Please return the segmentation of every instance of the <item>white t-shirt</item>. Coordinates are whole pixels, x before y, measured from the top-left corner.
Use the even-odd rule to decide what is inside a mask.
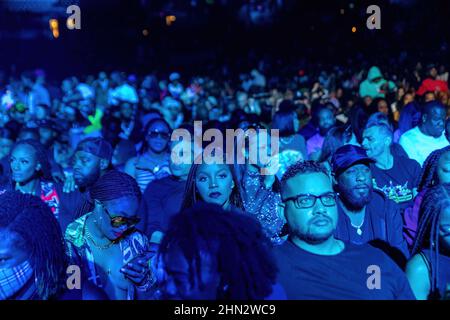
[[[130,85],[126,84],[122,85],[110,90],[109,97],[109,103],[115,105],[118,103],[118,100],[126,101],[132,103],[137,103],[138,101],[138,95],[135,88]]]
[[[399,143],[403,148],[411,159],[415,160],[422,166],[427,157],[434,151],[445,147],[450,145],[443,132],[439,138],[435,138],[431,136],[426,135],[421,132],[418,126],[416,126],[403,134],[400,138]]]

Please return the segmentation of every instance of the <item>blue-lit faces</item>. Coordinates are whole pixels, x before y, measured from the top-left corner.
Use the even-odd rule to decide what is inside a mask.
[[[19,265],[30,258],[30,253],[25,250],[23,244],[24,240],[16,233],[0,227],[0,269],[5,268],[11,268],[15,267]]]
[[[327,109],[323,109],[319,112],[318,117],[318,123],[321,134],[324,135],[335,125],[336,120],[331,110]]]
[[[200,164],[197,170],[195,178],[195,187],[203,201],[226,207],[229,202],[229,199],[233,189],[235,187],[232,174],[229,165],[225,164]]]
[[[366,150],[367,156],[371,158],[371,159],[375,159],[382,155],[389,146],[391,141],[387,137],[381,130],[380,127],[374,126],[364,130],[363,135],[362,147]]]
[[[445,206],[447,207],[443,208],[440,214],[439,221],[439,231],[440,241],[441,247],[442,247],[448,252],[450,252],[450,206]]]
[[[74,156],[73,163],[73,176],[76,183],[79,187],[85,187],[90,186],[97,181],[100,176],[101,170],[101,159],[93,154],[83,151],[77,151]]]
[[[322,196],[322,199],[316,199],[315,204],[305,209],[306,205],[302,206],[297,205],[295,201],[284,201],[284,213],[291,231],[290,235],[307,242],[313,244],[324,242],[332,236],[337,224],[337,207],[335,201],[331,201],[330,195],[334,195],[331,181],[329,177],[323,173],[309,173],[298,175],[288,180],[282,192],[282,198],[286,199],[302,195],[307,195]]]
[[[354,210],[360,210],[370,202],[371,194],[373,188],[371,171],[368,165],[364,164],[355,164],[347,169],[338,176],[337,179],[339,191],[341,198],[349,209]]]
[[[13,141],[9,139],[4,138],[0,138],[0,159],[2,159],[7,156],[8,156],[11,150],[13,143]]]
[[[164,122],[159,121],[152,124],[149,128],[147,135],[147,142],[150,150],[156,153],[160,153],[164,151],[167,147],[170,140],[170,130]]]
[[[423,126],[428,134],[436,138],[441,136],[443,131],[444,131],[444,125],[446,117],[446,113],[444,109],[442,108],[436,107],[431,109],[431,110],[428,114],[424,114],[423,116],[423,120],[424,120]]]
[[[137,214],[139,203],[138,199],[136,197],[126,196],[114,200],[101,202],[97,201],[96,204],[96,209],[98,214],[97,223],[98,221],[98,226],[103,234],[111,241],[121,238],[128,229],[134,227],[133,222],[138,222],[138,214]],[[119,226],[116,226],[116,220],[126,220],[130,223],[124,223]]]
[[[171,146],[171,155],[169,164],[172,175],[179,178],[185,179],[188,175],[192,165],[194,157],[194,146],[190,140],[186,141],[182,141],[178,142],[173,142]],[[190,160],[186,163],[180,160],[189,158],[190,156]],[[188,156],[183,153],[185,150],[189,150]],[[174,159],[175,160],[183,163],[175,163]]]
[[[447,153],[442,154],[438,162],[437,171],[437,173],[439,184],[448,183],[450,183],[450,152],[445,152]]]
[[[21,183],[25,183],[31,180],[36,176],[36,172],[40,169],[40,165],[37,160],[36,153],[33,147],[29,145],[25,144],[20,144],[14,148],[11,154],[10,161],[10,166],[12,174],[12,179],[16,182]]]

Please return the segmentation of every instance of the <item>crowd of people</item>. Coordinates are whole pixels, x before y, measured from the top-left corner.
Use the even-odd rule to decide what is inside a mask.
[[[447,299],[450,295],[450,135],[448,73],[444,66],[418,64],[398,74],[376,66],[361,70],[322,66],[319,72],[304,70],[288,75],[273,72],[261,61],[256,68],[233,76],[225,67],[221,75],[185,77],[177,71],[164,76],[154,73],[139,75],[116,71],[83,77],[69,77],[58,83],[48,79],[43,69],[12,75],[0,85],[0,299],[33,300],[111,300],[206,299],[211,300],[322,299]],[[204,130],[217,129],[225,134],[230,129],[255,132],[257,140],[248,139],[243,148],[244,163],[201,161],[208,149],[203,138],[200,159],[195,151],[195,121],[201,121]],[[251,142],[261,154],[275,148],[270,139],[277,134],[277,168],[269,174],[262,173],[273,161],[250,161]],[[190,133],[191,140],[173,139],[173,133],[182,130]]]

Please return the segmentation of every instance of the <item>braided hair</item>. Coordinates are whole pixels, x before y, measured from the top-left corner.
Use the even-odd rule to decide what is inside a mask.
[[[418,192],[431,187],[438,184],[438,177],[437,173],[438,165],[440,159],[442,155],[450,151],[450,146],[449,146],[433,151],[427,158],[424,163],[422,169],[419,179],[418,188],[417,187]]]
[[[61,291],[65,283],[67,261],[64,248],[64,241],[60,227],[49,207],[38,198],[28,194],[23,194],[16,191],[8,191],[0,195],[0,228],[4,228],[9,231],[18,234],[22,240],[20,244],[30,255],[29,261],[35,273],[38,298],[45,300],[56,297]]]
[[[134,178],[125,173],[120,172],[116,170],[110,170],[100,177],[97,181],[89,190],[90,195],[91,199],[102,201],[108,201],[117,199],[129,196],[133,196],[140,200],[141,196],[141,192],[139,187],[137,183]]]
[[[217,299],[249,300],[262,299],[271,294],[278,270],[271,251],[271,245],[264,234],[260,225],[257,221],[249,216],[230,211],[224,211],[220,206],[204,203],[198,203],[193,207],[183,211],[171,219],[168,229],[159,247],[159,257],[163,256],[173,247],[179,248],[189,264],[189,277],[192,284],[195,276],[201,284],[201,253],[206,252],[217,264],[217,269],[222,282],[219,286]]]
[[[420,212],[417,232],[412,251],[412,255],[420,253],[424,248],[428,247],[430,250],[431,259],[430,263],[431,273],[431,288],[429,296],[432,299],[439,299],[440,295],[438,286],[439,272],[439,218],[442,211],[444,209],[450,205],[450,184],[442,184],[431,188],[425,193],[425,194],[420,207]]]

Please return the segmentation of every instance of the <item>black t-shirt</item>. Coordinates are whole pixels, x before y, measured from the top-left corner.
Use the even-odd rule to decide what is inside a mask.
[[[164,178],[152,181],[147,187],[142,198],[139,209],[139,215],[144,219],[137,227],[150,237],[156,231],[166,232],[171,217],[178,213],[180,211],[186,183],[187,182],[179,180],[172,176],[169,176]]]
[[[345,248],[341,253],[331,256],[318,255],[303,250],[290,241],[286,241],[283,245],[276,247],[274,251],[279,270],[278,281],[283,287],[289,300],[307,300],[311,299],[326,300],[354,300],[389,300],[393,299],[404,300],[410,300],[415,298],[405,275],[397,265],[386,255],[382,251],[367,244],[357,245],[345,242]],[[375,275],[373,266],[379,267],[380,288],[369,289],[369,284],[373,284],[372,279]]]
[[[402,212],[409,206],[413,205],[413,189],[417,187],[418,181],[421,171],[421,167],[417,161],[404,157],[394,156],[393,167],[388,170],[382,170],[372,163],[371,167],[374,185],[378,189],[382,191],[386,196],[389,199],[396,202]]]

